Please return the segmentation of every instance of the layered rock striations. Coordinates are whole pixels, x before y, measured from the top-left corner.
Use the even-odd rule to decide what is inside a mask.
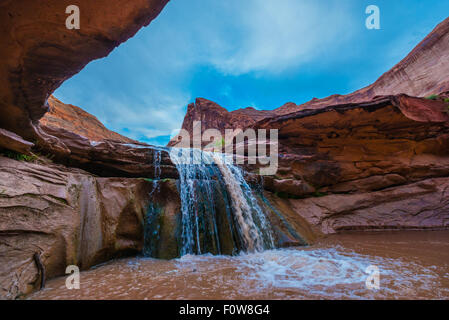
[[[76,265],[82,269],[86,269],[94,265],[122,255],[137,254],[141,252],[143,243],[143,222],[148,206],[152,185],[143,179],[117,178],[100,178],[79,170],[51,164],[36,164],[17,161],[0,156],[0,298],[15,299],[39,287],[42,275],[39,271],[33,256],[37,253],[45,269],[46,279],[65,274],[65,270],[68,265]]]
[[[2,36],[2,45],[0,49],[0,84],[1,88],[0,95],[0,127],[13,132],[29,140],[34,140],[36,136],[34,125],[48,110],[47,100],[53,92],[64,81],[80,71],[90,61],[107,56],[114,48],[134,35],[141,27],[149,24],[162,10],[168,0],[134,0],[125,2],[117,0],[81,0],[76,3],[80,10],[81,26],[80,30],[66,29],[66,8],[74,2],[67,0],[47,0],[43,1],[29,0],[17,1],[7,0],[0,3],[0,28]]]
[[[449,17],[442,22],[401,61],[390,70],[384,74],[375,82],[369,86],[347,95],[333,95],[323,99],[315,99],[300,105],[289,103],[275,110],[277,114],[286,114],[304,109],[315,109],[331,105],[362,102],[370,100],[376,96],[387,95],[405,94],[418,97],[425,97],[435,94],[439,94],[449,91]]]
[[[145,180],[131,177],[154,176],[153,160],[154,152],[148,145],[140,144],[107,130],[99,121],[76,107],[65,105],[50,96],[60,84],[78,72],[89,62],[106,56],[116,47],[131,37],[142,27],[148,25],[160,12],[169,0],[131,0],[125,2],[116,0],[76,1],[81,13],[81,30],[66,29],[66,8],[75,3],[64,0],[30,0],[16,1],[0,1],[0,29],[2,36],[0,51],[0,152],[11,158],[0,157],[0,299],[15,299],[39,287],[44,267],[46,278],[65,274],[66,265],[75,264],[84,269],[117,256],[140,253],[143,245],[143,221],[148,205],[152,185]],[[9,158],[34,160],[40,158],[33,164]],[[52,164],[47,157],[68,166]],[[168,172],[176,171],[170,162]],[[87,168],[90,173],[72,167]]]
[[[0,156],[0,298],[15,299],[39,287],[42,275],[37,260],[41,260],[47,277],[62,275],[67,265],[75,264],[84,269],[112,258],[141,252],[144,240],[144,221],[151,200],[164,210],[165,224],[161,235],[175,242],[173,224],[179,217],[179,198],[175,181],[163,178],[178,178],[178,173],[166,150],[160,151],[161,199],[149,199],[155,185],[147,180],[156,176],[155,149],[151,146],[133,141],[108,130],[94,117],[73,106],[65,105],[50,96],[61,83],[81,70],[88,62],[105,56],[157,16],[168,0],[134,0],[125,2],[116,0],[78,1],[82,15],[81,30],[67,30],[65,8],[72,3],[66,0],[18,1],[7,0],[0,3],[0,28],[3,36],[0,57],[3,62],[0,66],[0,151],[14,152],[26,160],[36,152],[51,157],[55,163],[45,159],[29,163]],[[276,175],[254,179],[266,189],[263,193],[273,206],[270,220],[279,232],[279,242],[285,245],[296,244],[290,237],[292,230],[313,237],[309,223],[317,234],[356,230],[449,228],[449,136],[448,73],[449,19],[446,19],[402,61],[370,86],[349,95],[315,99],[301,106],[291,103],[272,111],[260,111],[250,108],[230,112],[210,101],[198,98],[189,108],[182,127],[192,133],[194,121],[201,121],[202,129],[279,129],[279,169]],[[157,247],[169,258],[173,248]],[[279,222],[278,210],[284,214],[289,223]],[[432,94],[440,95],[431,99],[414,98]]]
[[[449,176],[449,125],[448,104],[441,102],[401,95],[381,98],[365,103],[332,106],[315,110],[306,110],[261,121],[254,127],[279,129],[280,167],[277,176],[265,179],[265,188],[289,198],[314,198],[294,201],[297,212],[326,233],[349,229],[420,228],[445,228],[449,226],[449,204],[445,198],[447,191],[445,187]],[[332,219],[350,221],[341,226]],[[317,203],[313,207],[302,206],[298,203]],[[384,196],[373,196],[380,193]]]
[[[412,228],[447,228],[449,224],[449,206],[445,199],[447,192],[445,187],[449,173],[449,102],[448,98],[449,70],[449,17],[435,28],[407,57],[369,86],[346,96],[336,95],[323,99],[314,99],[299,106],[291,102],[271,111],[257,111],[257,115],[251,115],[244,109],[230,112],[210,101],[198,99],[195,104],[190,105],[182,127],[192,134],[194,121],[201,121],[202,131],[210,128],[227,129],[278,129],[279,139],[279,168],[276,175],[264,178],[264,188],[288,200],[297,213],[324,233],[362,229],[370,230]],[[256,166],[248,165],[247,170],[256,170]]]
[[[131,139],[107,129],[96,117],[76,106],[68,104],[64,104],[52,95],[48,100],[49,109],[39,121],[40,125],[47,127],[61,128],[86,138],[94,142],[105,140],[110,140],[127,143],[137,143],[137,141]]]

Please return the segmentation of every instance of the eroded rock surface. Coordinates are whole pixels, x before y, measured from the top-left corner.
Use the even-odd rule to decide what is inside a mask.
[[[189,104],[183,123],[182,128],[193,135],[195,131],[195,135],[202,134],[207,129],[211,128],[216,129],[223,135],[224,135],[226,129],[235,129],[248,127],[265,118],[276,115],[274,112],[262,110],[257,110],[251,107],[250,107],[229,112],[224,108],[212,101],[202,98],[197,98],[195,103]],[[175,146],[178,142],[176,138],[169,142],[168,146]]]
[[[1,112],[0,127],[16,133],[28,140],[33,140],[36,135],[32,125],[48,111],[46,100],[60,84],[78,72],[90,61],[107,56],[114,48],[134,35],[141,27],[149,24],[162,10],[168,0],[132,0],[124,2],[119,0],[80,0],[75,3],[80,8],[81,30],[70,30],[66,28],[66,8],[74,3],[68,0],[25,0],[19,1],[7,0],[0,2],[0,28],[2,36],[2,44],[0,48],[0,88],[0,108]]]
[[[14,133],[4,129],[0,129],[0,149],[9,150],[19,153],[27,155],[31,155],[31,148],[35,145],[30,142],[25,140],[21,137]]]
[[[48,127],[61,128],[79,135],[88,139],[91,141],[96,142],[104,140],[110,140],[127,143],[136,143],[137,141],[131,139],[107,129],[96,117],[76,106],[63,103],[53,96],[51,96],[48,100],[49,109],[39,121],[43,126]]]
[[[39,128],[39,136],[38,145],[43,154],[48,153],[54,156],[58,162],[71,166],[81,168],[94,174],[106,177],[110,176],[131,177],[146,177],[153,178],[155,172],[154,167],[155,147],[149,145],[144,143],[125,143],[111,140],[93,141],[63,128],[47,127],[41,124],[35,128]],[[161,177],[166,178],[176,178],[178,173],[169,156],[168,151],[162,151],[161,160]]]
[[[65,268],[69,265],[76,265],[84,269],[118,256],[141,253],[143,243],[143,225],[152,185],[143,179],[117,178],[99,178],[82,171],[54,165],[45,165],[26,163],[0,157],[0,298],[13,299],[29,292],[39,286],[40,276],[32,255],[38,252],[46,270],[46,277],[49,278],[65,274]]]
[[[315,99],[300,105],[293,103],[289,103],[275,110],[277,114],[286,114],[304,109],[315,109],[338,104],[357,103],[371,100],[377,96],[384,95],[390,95],[405,94],[418,97],[425,97],[435,94],[440,94],[449,90],[449,17],[442,22],[424,39],[400,62],[390,70],[384,74],[375,82],[369,86],[347,95],[342,95],[336,94],[323,99]]]
[[[293,210],[310,223],[319,231],[326,233],[332,233],[350,230],[380,230],[387,229],[391,230],[412,229],[441,229],[449,227],[449,178],[437,178],[433,179],[427,179],[414,183],[385,189],[381,191],[364,193],[331,195],[304,199],[287,199]]]

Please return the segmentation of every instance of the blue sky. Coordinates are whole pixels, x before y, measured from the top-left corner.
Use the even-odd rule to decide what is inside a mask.
[[[188,104],[198,97],[213,100],[229,110],[252,106],[258,109],[274,109],[288,102],[303,103],[315,97],[322,98],[336,93],[345,94],[369,85],[408,54],[437,24],[446,18],[449,11],[449,1],[444,0],[251,0],[172,0],[155,20],[131,39],[116,49],[106,58],[92,62],[78,74],[68,80],[55,92],[55,96],[64,102],[76,105],[96,116],[110,129],[138,140],[164,146],[173,132],[180,127]],[[381,17],[381,30],[369,30],[365,28],[366,7],[372,4],[379,6]]]

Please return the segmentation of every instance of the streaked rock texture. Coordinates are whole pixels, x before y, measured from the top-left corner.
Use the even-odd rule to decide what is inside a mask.
[[[300,105],[289,103],[275,110],[277,114],[286,114],[304,109],[314,109],[332,105],[361,102],[367,101],[377,96],[386,95],[406,94],[411,96],[424,97],[434,94],[440,94],[449,90],[449,17],[442,22],[400,62],[390,70],[381,76],[376,82],[369,86],[347,95],[333,95],[323,99],[315,99]]]
[[[276,115],[274,112],[259,110],[250,107],[229,112],[224,108],[212,101],[202,98],[197,98],[195,102],[188,105],[187,112],[183,122],[182,128],[191,133],[202,134],[207,129],[211,128],[219,130],[223,134],[225,133],[225,129],[230,129],[245,128],[256,123],[258,121]],[[175,146],[178,142],[176,138],[169,142],[168,146]],[[194,128],[195,122],[198,122],[196,128]]]
[[[0,149],[9,150],[23,154],[30,155],[31,153],[31,148],[35,145],[30,142],[25,140],[21,137],[14,133],[4,129],[0,129]]]
[[[48,100],[49,109],[39,121],[41,125],[48,127],[61,128],[79,135],[93,141],[111,140],[120,142],[131,143],[136,143],[136,141],[109,130],[94,116],[80,108],[72,105],[63,103],[53,96],[51,96]]]
[[[36,135],[32,124],[40,119],[48,110],[47,99],[60,84],[78,72],[90,61],[107,56],[114,48],[134,35],[141,27],[149,24],[162,10],[168,0],[132,0],[124,2],[119,0],[100,0],[96,1],[84,0],[76,1],[81,13],[81,30],[67,30],[65,22],[67,18],[66,7],[75,3],[68,0],[24,0],[18,1],[6,0],[0,2],[0,28],[2,36],[2,44],[0,48],[0,88],[0,127],[16,133],[28,140],[34,140]]]
[[[0,157],[0,298],[13,299],[30,292],[39,286],[40,276],[33,255],[38,252],[45,267],[47,278],[63,275],[68,265],[76,265],[84,269],[118,256],[141,253],[143,242],[143,222],[147,208],[152,185],[143,179],[107,178],[98,178],[80,170],[68,169],[58,165],[45,165],[26,163]]]
[[[449,178],[436,178],[434,179],[427,179],[414,183],[385,189],[380,191],[352,194],[331,195],[320,197],[304,199],[288,199],[289,204],[294,211],[320,231],[324,233],[332,233],[350,230],[380,230],[387,229],[391,230],[412,229],[436,229],[449,228]]]

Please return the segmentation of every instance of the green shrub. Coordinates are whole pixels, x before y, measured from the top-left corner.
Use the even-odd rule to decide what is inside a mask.
[[[431,95],[427,97],[425,98],[431,100],[436,100],[440,97],[438,95],[434,94]]]
[[[15,160],[29,162],[33,162],[37,160],[38,158],[38,156],[34,155],[27,155],[23,154],[8,150],[1,152],[0,153],[0,154],[4,156]]]
[[[326,193],[324,193],[316,191],[313,195],[315,197],[323,197],[329,195]]]

